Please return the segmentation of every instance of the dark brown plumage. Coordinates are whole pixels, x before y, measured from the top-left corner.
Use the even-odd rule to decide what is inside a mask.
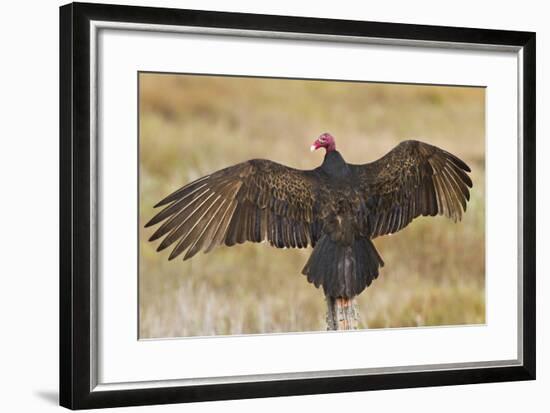
[[[327,295],[334,297],[352,297],[360,293],[376,278],[383,263],[371,240],[379,236],[397,232],[409,224],[415,217],[444,215],[456,221],[460,220],[466,207],[472,182],[467,173],[471,170],[463,161],[450,153],[429,144],[411,140],[403,142],[377,161],[361,165],[348,164],[336,150],[333,136],[324,133],[316,141],[312,149],[324,147],[327,151],[322,165],[312,170],[297,170],[268,160],[254,159],[226,168],[194,181],[171,194],[156,205],[165,207],[147,223],[147,227],[163,222],[152,235],[150,241],[164,237],[158,248],[158,252],[173,245],[169,260],[185,252],[184,259],[190,258],[201,250],[208,252],[221,243],[230,246],[247,241],[258,242],[266,241],[278,248],[294,248],[315,247],[302,272],[317,287],[322,285]]]

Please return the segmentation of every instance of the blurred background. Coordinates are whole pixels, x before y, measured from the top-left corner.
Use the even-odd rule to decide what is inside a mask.
[[[401,141],[413,138],[439,146],[457,155],[471,166],[474,185],[467,212],[458,225],[442,217],[417,219],[398,234],[378,238],[374,242],[386,264],[377,280],[357,298],[361,327],[378,328],[475,324],[485,322],[485,137],[485,92],[483,88],[427,86],[354,82],[338,82],[139,73],[140,211],[139,338],[267,333],[326,330],[326,307],[323,292],[307,282],[301,271],[311,252],[311,248],[281,250],[262,244],[248,243],[230,248],[222,246],[207,254],[200,253],[188,261],[168,261],[169,249],[156,253],[156,243],[146,241],[155,229],[142,227],[155,213],[153,205],[167,195],[187,183],[211,172],[253,158],[265,158],[297,168],[312,169],[322,162],[324,151],[309,153],[309,146],[320,133],[329,132],[335,136],[338,150],[349,163],[365,163],[378,159]]]

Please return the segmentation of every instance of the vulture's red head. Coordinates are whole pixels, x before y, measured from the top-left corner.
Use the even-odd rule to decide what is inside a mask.
[[[335,140],[333,136],[329,133],[323,133],[316,139],[310,148],[312,152],[320,148],[325,148],[327,152],[329,152],[335,150]]]

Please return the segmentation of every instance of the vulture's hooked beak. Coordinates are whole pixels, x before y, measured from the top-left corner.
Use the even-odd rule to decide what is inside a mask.
[[[314,152],[317,148],[315,144],[313,145],[311,145],[310,150],[312,152]]]

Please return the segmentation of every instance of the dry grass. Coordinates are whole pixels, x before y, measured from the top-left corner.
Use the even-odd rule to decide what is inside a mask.
[[[360,83],[140,74],[140,279],[140,334],[141,338],[325,330],[325,305],[322,291],[314,288],[300,273],[311,250],[281,250],[251,243],[231,248],[221,247],[206,255],[201,253],[188,261],[167,261],[169,251],[155,252],[156,244],[146,242],[152,231],[142,226],[154,213],[152,205],[169,193],[188,182],[217,169],[252,158],[267,158],[295,167],[309,169],[318,166],[322,160],[322,153],[309,154],[308,147],[320,132],[329,131],[336,137],[338,148],[348,162],[363,163],[377,159],[403,139],[416,138],[443,147],[464,159],[472,168],[474,186],[468,210],[462,222],[455,224],[443,218],[419,218],[401,232],[374,241],[386,263],[379,278],[358,299],[362,325],[370,328],[484,323],[485,319],[485,272],[484,89]]]

